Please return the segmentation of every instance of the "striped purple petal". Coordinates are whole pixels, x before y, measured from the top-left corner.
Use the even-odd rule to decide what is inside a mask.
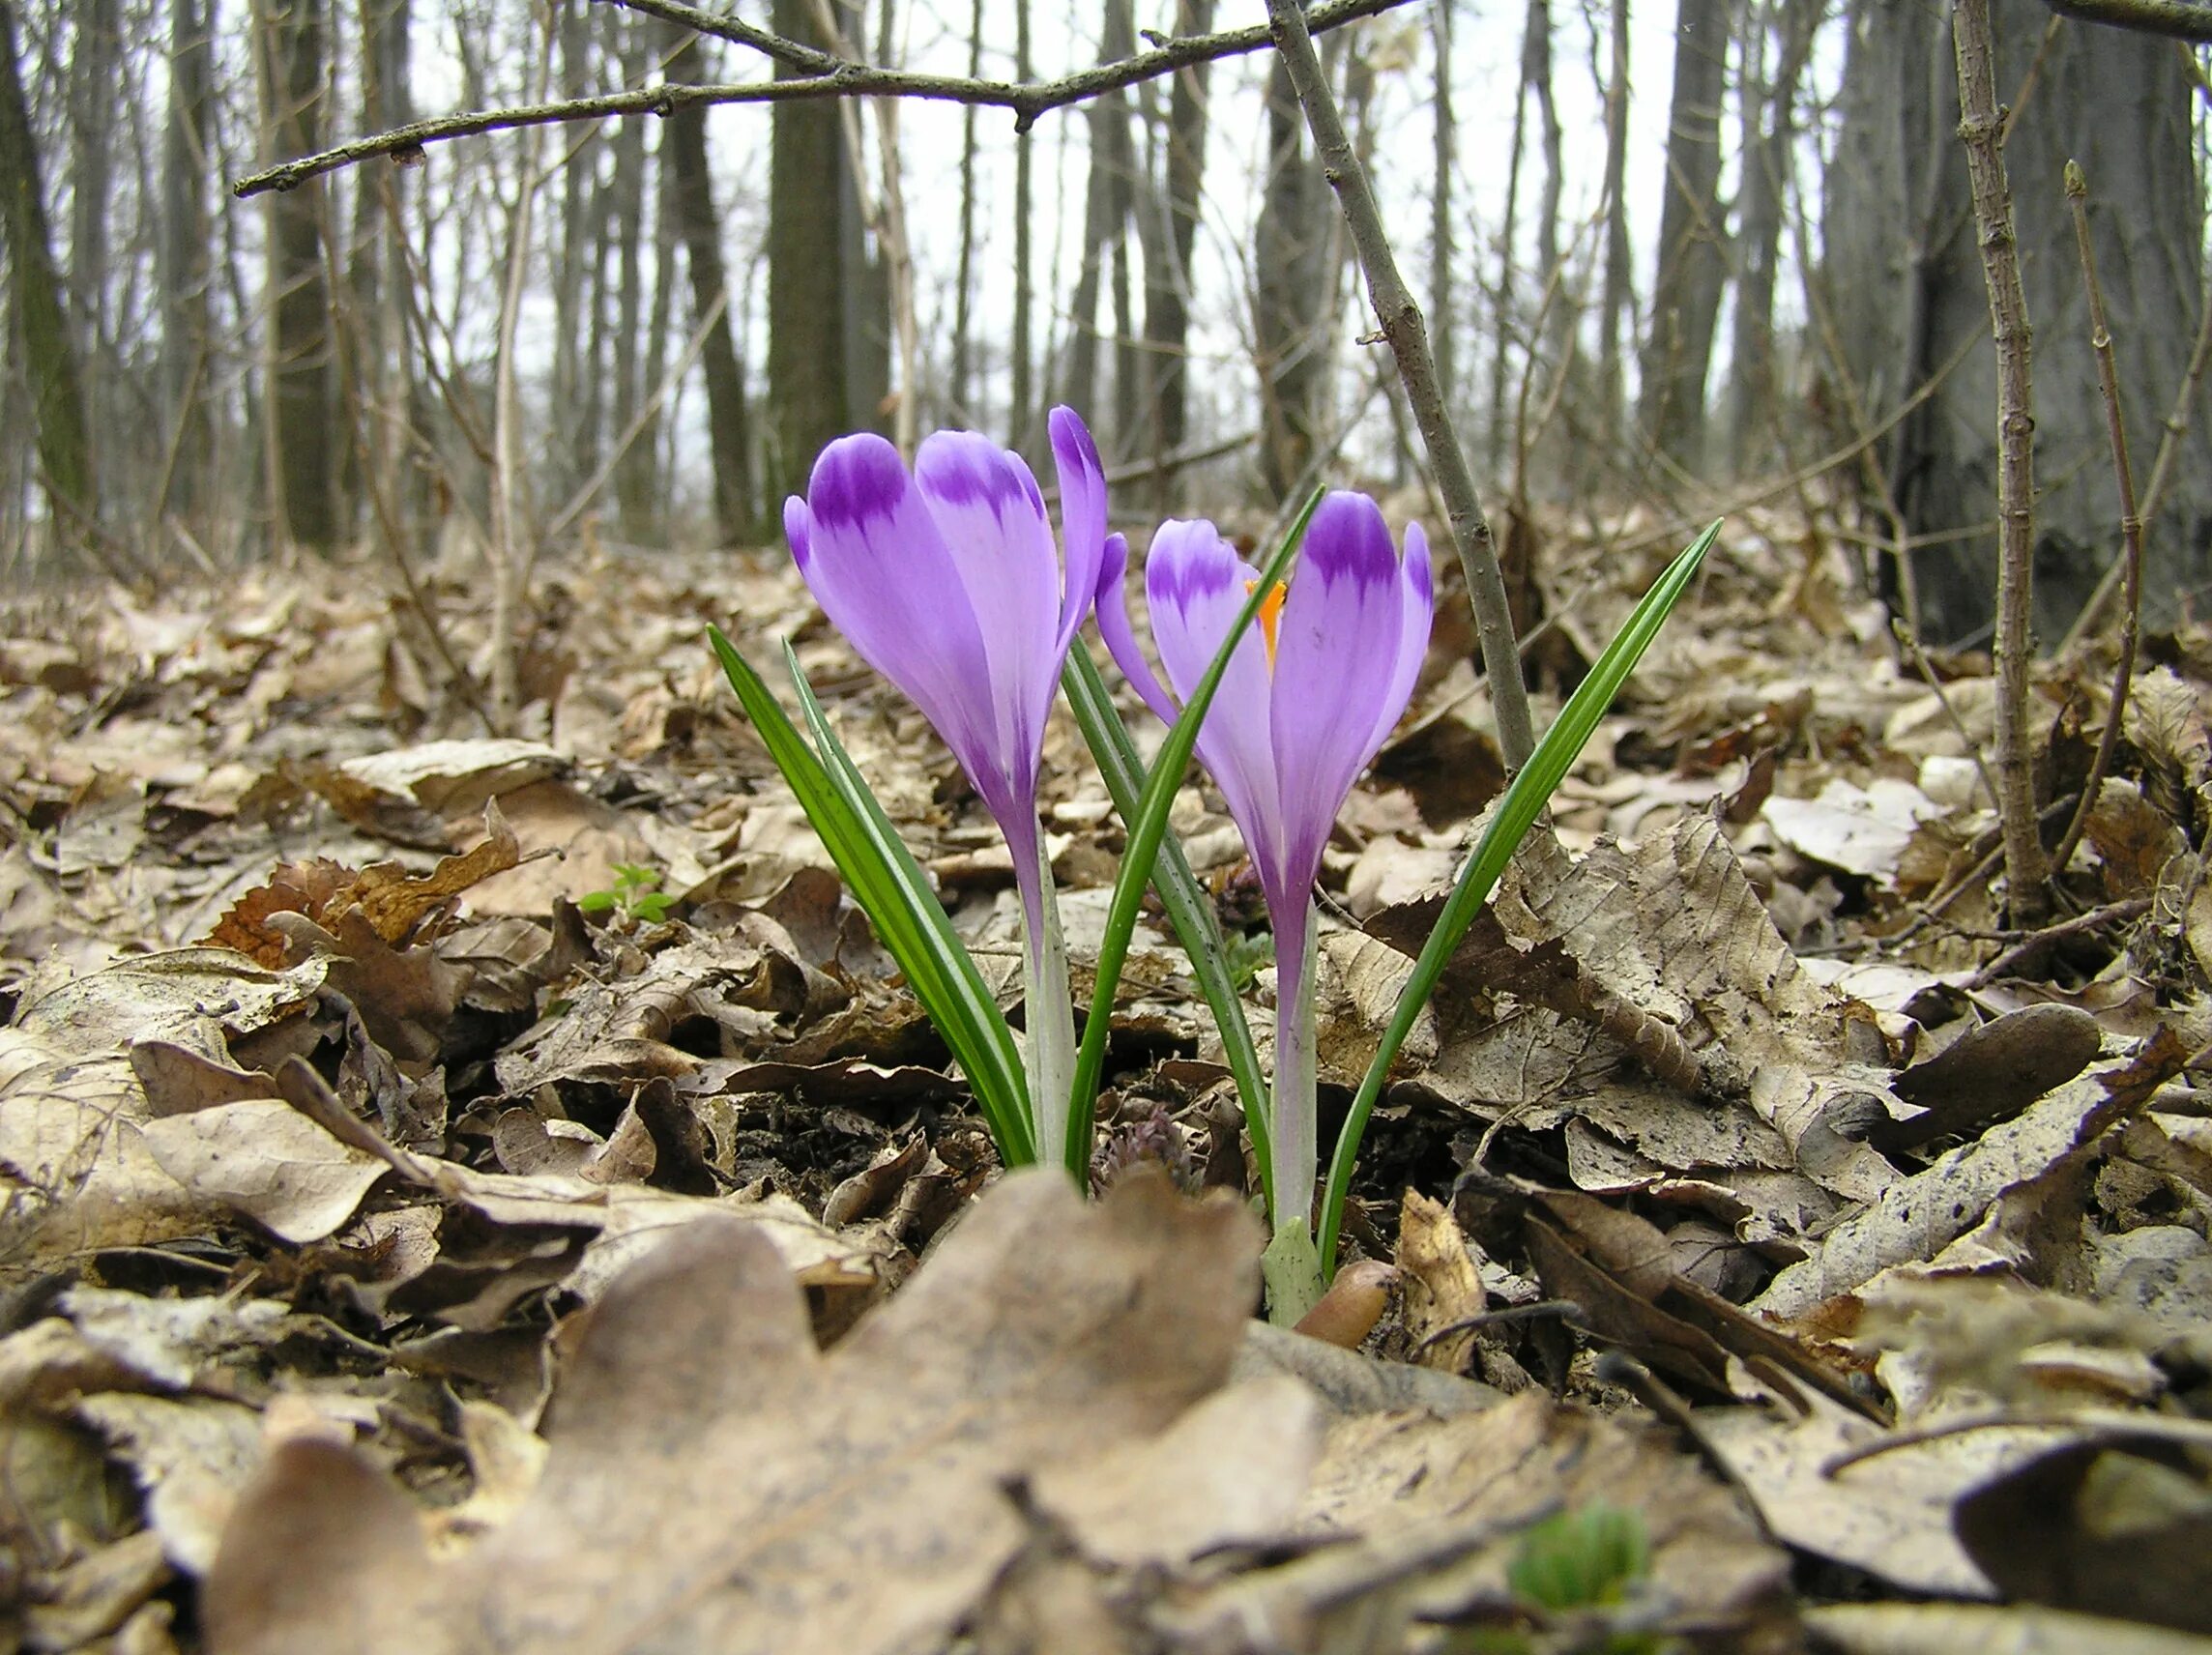
[[[1072,409],[1062,406],[1052,409],[1047,421],[1060,487],[1064,575],[1057,639],[1057,658],[1062,661],[1091,607],[1105,553],[1108,521],[1106,479],[1098,451],[1088,428]]]
[[[1168,520],[1155,531],[1146,567],[1148,601],[1155,646],[1177,702],[1185,704],[1221,647],[1258,579],[1258,571],[1242,562],[1208,520]],[[1239,640],[1198,736],[1196,752],[1215,780],[1256,860],[1264,860],[1276,850],[1280,817],[1275,761],[1270,736],[1270,686],[1266,644],[1257,624]]]
[[[1064,408],[1053,410],[1049,425],[1062,493],[1065,553],[1057,545],[1041,493],[1025,460],[972,432],[937,432],[922,441],[911,478],[889,442],[869,433],[830,443],[815,464],[806,498],[788,501],[784,520],[795,560],[822,607],[861,656],[908,694],[941,733],[1009,837],[1033,842],[1035,791],[1046,724],[1067,649],[1093,602],[1106,551],[1106,487],[1098,452],[1080,418]]]
[[[784,522],[798,566],[827,615],[866,661],[909,695],[947,741],[988,801],[1009,779],[993,760],[998,727],[988,653],[959,566],[892,445],[879,436],[865,433],[838,439],[822,451],[812,471],[807,497],[786,502]]]
[[[1372,754],[1372,734],[1385,717],[1393,723],[1404,703],[1389,705],[1400,675],[1407,604],[1399,559],[1379,507],[1365,495],[1338,491],[1325,499],[1312,519],[1280,621],[1273,682],[1271,736],[1279,787],[1279,865],[1271,871],[1286,897],[1302,900],[1319,868],[1322,851],[1351,787]]]

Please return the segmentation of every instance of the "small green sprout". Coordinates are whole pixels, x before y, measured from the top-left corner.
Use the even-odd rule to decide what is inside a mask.
[[[1261,970],[1274,961],[1274,944],[1272,935],[1265,932],[1251,934],[1232,931],[1226,934],[1224,940],[1224,959],[1232,980],[1240,991],[1250,987]]]
[[[656,889],[663,878],[659,872],[638,864],[614,863],[614,887],[590,892],[577,899],[577,908],[584,913],[616,913],[626,918],[655,924],[664,920],[676,898]]]
[[[1574,1631],[1572,1617],[1616,1609],[1628,1601],[1650,1571],[1649,1547],[1644,1523],[1637,1514],[1599,1502],[1556,1514],[1530,1527],[1522,1535],[1506,1576],[1516,1602],[1552,1626],[1552,1638],[1539,1645],[1546,1650],[1569,1648],[1586,1655],[1656,1655],[1673,1646],[1654,1633],[1607,1630],[1600,1614]],[[1464,1646],[1479,1655],[1529,1655],[1540,1643],[1528,1633],[1484,1630]]]

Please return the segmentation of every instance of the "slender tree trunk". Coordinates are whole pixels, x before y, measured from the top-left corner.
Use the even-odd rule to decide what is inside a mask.
[[[1157,279],[1153,279],[1148,255],[1147,338],[1151,362],[1153,428],[1150,447],[1160,465],[1154,483],[1156,503],[1165,510],[1175,477],[1166,461],[1185,445],[1188,427],[1188,331],[1190,299],[1208,133],[1208,67],[1202,63],[1179,71],[1173,80],[1165,150],[1165,178],[1168,246]],[[1181,36],[1205,34],[1213,27],[1213,0],[1179,0],[1174,29]]]
[[[1560,266],[1559,226],[1564,179],[1562,131],[1553,84],[1552,19],[1549,0],[1530,0],[1524,74],[1537,102],[1545,171],[1537,217],[1538,274],[1552,301],[1545,331],[1546,351],[1555,376],[1567,373],[1575,337],[1575,307],[1567,294]]]
[[[1745,157],[1737,268],[1737,290],[1732,335],[1732,364],[1725,421],[1727,449],[1735,475],[1753,475],[1781,457],[1772,444],[1779,412],[1775,398],[1773,305],[1783,209],[1796,130],[1797,90],[1823,10],[1822,0],[1768,0],[1749,7],[1744,60]],[[1776,19],[1781,25],[1778,58],[1770,86],[1756,88],[1750,74],[1756,45]]]
[[[1508,433],[1505,412],[1510,344],[1518,330],[1513,308],[1516,239],[1520,186],[1528,102],[1528,32],[1536,25],[1534,16],[1526,17],[1520,77],[1517,85],[1506,172],[1506,191],[1500,234],[1500,253],[1494,296],[1493,354],[1491,365],[1487,449],[1489,464],[1493,473],[1502,470]]]
[[[1133,164],[1126,94],[1118,91],[1090,102],[1088,114],[1091,153],[1087,189],[1082,261],[1071,307],[1071,335],[1064,399],[1097,426],[1105,423],[1097,411],[1098,331],[1095,317],[1110,247],[1120,272],[1118,293],[1125,296],[1126,186]],[[1130,56],[1135,46],[1131,0],[1105,0],[1099,61],[1106,64]],[[1119,427],[1110,433],[1100,432],[1106,448],[1117,451],[1129,433]],[[1117,323],[1124,305],[1117,304]]]
[[[324,191],[321,180],[309,180],[294,189],[267,196],[269,310],[267,419],[273,498],[279,504],[281,532],[296,544],[317,549],[334,547],[343,520],[337,502],[338,464],[344,445],[335,425],[335,363],[330,327],[331,284],[323,239]],[[323,147],[327,19],[323,0],[256,0],[262,57],[263,124],[272,158],[307,154]]]
[[[980,423],[971,412],[971,339],[975,231],[977,129],[975,104],[964,107],[960,181],[959,231],[949,410],[952,419],[963,425]],[[984,30],[984,0],[974,0],[971,13],[968,73],[972,79],[980,77]]]
[[[1679,0],[1665,198],[1650,319],[1641,359],[1640,424],[1654,447],[1686,470],[1701,462],[1704,428],[1704,393],[1715,323],[1726,273],[1723,215],[1718,193],[1721,155],[1719,121],[1726,84],[1730,0]]]
[[[1611,11],[1611,45],[1606,102],[1606,153],[1603,184],[1606,246],[1600,314],[1600,350],[1596,425],[1601,446],[1616,442],[1626,423],[1622,332],[1631,298],[1632,263],[1625,196],[1630,49],[1630,0],[1613,0]]]
[[[52,254],[49,227],[41,184],[41,163],[23,92],[15,0],[0,0],[0,232],[4,232],[18,327],[21,332],[44,480],[65,537],[75,539],[77,527],[97,517],[99,503],[75,348]]]
[[[676,183],[663,133],[661,150],[655,163],[654,179],[654,230],[655,269],[653,302],[645,334],[645,358],[639,383],[648,396],[661,386],[666,373],[680,247]],[[648,418],[633,450],[638,461],[633,477],[639,519],[666,529],[662,482],[665,474],[663,436],[668,421],[657,407]]]
[[[706,109],[695,105],[668,116],[665,133],[677,210],[690,276],[695,323],[713,315],[700,357],[707,389],[716,517],[724,540],[735,543],[744,538],[753,525],[748,471],[749,430],[742,369],[737,355],[731,312],[733,297],[726,278],[706,147]],[[703,73],[698,37],[670,25],[672,46],[665,72],[669,82],[696,84]]]
[[[364,169],[358,175],[346,286],[359,356],[348,381],[356,406],[346,414],[359,438],[346,444],[340,459],[343,492],[350,497],[364,487],[375,487],[386,502],[397,506],[406,447],[401,435],[410,422],[413,394],[402,319],[400,284],[408,278],[399,244],[400,202],[408,175],[404,171],[387,166]],[[411,0],[360,0],[362,130],[377,131],[411,121]],[[374,469],[372,478],[360,477],[357,458],[364,452]]]
[[[1457,383],[1452,189],[1456,142],[1453,103],[1453,0],[1436,0],[1430,23],[1434,61],[1432,125],[1433,164],[1429,286],[1429,321],[1440,393],[1447,406],[1457,406]]]
[[[858,180],[836,107],[828,102],[778,102],[773,109],[769,246],[769,392],[771,410],[771,498],[802,489],[817,452],[839,434],[879,422],[888,384],[888,289],[883,262],[867,258]],[[832,51],[836,42],[824,37],[811,0],[774,0],[772,19],[779,34]]]
[[[1032,318],[1033,300],[1032,227],[1033,179],[1033,132],[1025,128],[1017,133],[1014,223],[1015,246],[1013,313],[1011,327],[1011,386],[1007,427],[1009,441],[1018,447],[1027,443],[1033,420],[1032,373]],[[1032,77],[1031,0],[1016,0],[1016,78],[1025,82]]]
[[[578,131],[563,170],[557,258],[554,265],[550,423],[545,446],[555,473],[554,497],[566,498],[592,468],[581,427],[584,391],[583,351],[589,336],[582,310],[586,268],[592,242],[590,218],[597,147],[590,132]],[[589,86],[592,45],[587,0],[556,0],[560,94],[566,99],[581,98]]]
[[[640,333],[645,313],[643,243],[647,183],[646,120],[633,116],[622,122],[614,134],[611,232],[616,247],[617,312],[612,342],[612,425],[618,437],[628,431],[642,401],[655,387],[641,384]],[[652,526],[653,442],[643,429],[618,460],[613,480],[620,532],[626,540],[642,540]],[[643,21],[612,10],[603,15],[616,41],[625,85],[641,84],[647,69]]]
[[[156,517],[173,504],[194,524],[214,494],[210,470],[214,450],[210,298],[212,237],[206,195],[207,181],[215,172],[210,149],[213,52],[206,0],[171,0],[169,54],[169,108],[162,148],[160,279],[162,303],[161,404],[174,431],[168,498],[153,504]]]
[[[1328,307],[1333,297],[1332,238],[1335,218],[1325,178],[1305,150],[1305,125],[1288,68],[1278,52],[1270,61],[1267,88],[1268,169],[1256,235],[1254,318],[1262,409],[1262,467],[1269,496],[1280,502],[1300,482],[1323,439],[1327,414]]]
[[[109,214],[115,187],[113,140],[121,49],[117,0],[78,0],[72,9],[75,40],[71,65],[71,181],[72,194],[70,274],[76,300],[73,308],[79,327],[79,360],[90,362],[107,337],[106,315],[110,260]]]

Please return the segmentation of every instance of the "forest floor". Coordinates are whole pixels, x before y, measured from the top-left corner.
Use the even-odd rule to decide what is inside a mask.
[[[2152,635],[2127,703],[2118,761],[2041,929],[2003,930],[1983,778],[1994,704],[1986,657],[1903,666],[1846,550],[1800,521],[1736,519],[1459,955],[1370,1126],[1349,1234],[1377,1289],[1349,1350],[1255,1324],[1250,1175],[1220,1051],[1164,923],[1141,931],[1118,999],[1095,1204],[1041,1173],[1004,1178],[965,1090],[722,682],[701,635],[713,621],[764,666],[785,633],[1009,1010],[1021,995],[1009,859],[944,748],[823,624],[782,554],[581,560],[543,571],[522,675],[525,737],[487,738],[420,620],[365,568],[268,571],[207,590],[18,600],[0,611],[0,1649],[1092,1651],[2187,1649],[2211,1631],[2212,1100],[2187,1064],[2211,1040],[2212,889],[2204,879],[2212,628]],[[1429,673],[1327,852],[1320,1002],[1324,1149],[1499,770],[1456,583],[1445,580]],[[1540,716],[1676,547],[1643,530],[1546,544]],[[1045,811],[1082,1002],[1122,835],[1102,785],[1063,716],[1048,740]],[[2110,706],[2110,656],[2048,669],[2033,711],[2046,798],[2078,792]],[[1175,824],[1233,931],[1260,930],[1258,900],[1219,798],[1194,770]],[[432,577],[452,654],[481,666],[481,584]],[[1265,1053],[1272,974],[1257,937],[1248,1003]]]

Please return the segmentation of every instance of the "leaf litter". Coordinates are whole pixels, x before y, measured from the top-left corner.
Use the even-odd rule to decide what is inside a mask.
[[[2195,1581],[2212,1508],[2212,1099],[2193,1063],[2211,1034],[2212,886],[2204,872],[2212,635],[2189,626],[2153,642],[2054,927],[2005,933],[1982,863],[1994,826],[1965,744],[1991,726],[1987,660],[1937,661],[1939,692],[1893,664],[1837,547],[1754,514],[1712,562],[1698,611],[1665,632],[1446,975],[1378,1109],[1347,1230],[1355,1259],[1306,1336],[1253,1323],[1252,1170],[1218,1049],[1164,921],[1141,930],[1119,997],[1095,1205],[1047,1176],[1004,1177],[959,1081],[697,644],[710,619],[761,645],[788,633],[1009,1011],[1021,996],[1011,868],[917,713],[856,666],[779,559],[593,560],[555,567],[568,659],[504,739],[473,723],[411,617],[364,570],[270,572],[145,610],[122,595],[0,610],[0,777],[12,824],[0,866],[0,1630],[24,1649],[1566,1649],[1646,1636],[1708,1649],[2177,1648],[2212,1633]],[[1324,1111],[1342,1108],[1501,770],[1475,683],[1448,639],[1324,857],[1320,1036]],[[1044,812],[1082,998],[1121,834],[1071,726],[1053,723]],[[1262,1042],[1272,980],[1247,870],[1219,800],[1194,774],[1174,820],[1244,958]],[[1562,532],[1543,595],[1560,625],[1543,659],[1570,676],[1642,589],[1636,567]],[[1528,1596],[1535,1549],[1618,1513],[1644,1549],[1623,1591],[1566,1609]],[[2110,711],[2107,663],[2052,668],[2038,691],[2056,785]],[[445,622],[465,659],[483,624],[449,582]],[[619,901],[623,868],[649,869],[666,910]]]

